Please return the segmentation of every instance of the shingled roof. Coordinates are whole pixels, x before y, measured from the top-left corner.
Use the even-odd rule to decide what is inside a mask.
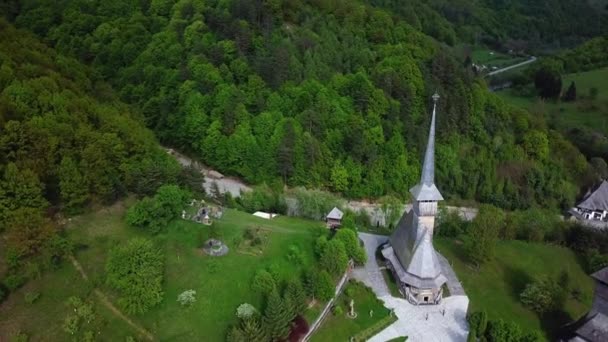
[[[410,192],[416,201],[440,201],[444,199],[434,183],[435,165],[435,132],[436,110],[437,101],[439,100],[439,95],[434,93],[433,97],[434,103],[431,122],[428,139],[421,175],[421,182],[410,190]]]
[[[608,210],[608,182],[604,180],[595,190],[587,194],[583,199],[576,207],[589,210]]]
[[[413,219],[414,215],[413,210],[403,215],[394,233],[390,236],[389,241],[391,248],[384,249],[382,253],[385,258],[389,259],[401,281],[419,288],[439,287],[447,281],[441,273],[441,267],[431,240],[431,231],[426,227],[416,225]]]
[[[608,285],[608,267],[604,267],[604,268],[590,275],[592,277],[598,281],[607,285]]]
[[[343,212],[336,207],[335,207],[327,214],[326,218],[329,219],[337,220],[341,220],[343,216]]]
[[[433,279],[439,276],[441,272],[441,267],[434,248],[431,241],[430,230],[424,227],[422,234],[418,240],[416,245],[410,262],[407,268],[407,272],[424,279]]]
[[[569,341],[581,341],[579,340],[590,342],[601,342],[608,341],[608,317],[601,313],[590,313],[583,317],[580,321],[576,323],[577,328],[575,333],[579,339],[574,338]]]

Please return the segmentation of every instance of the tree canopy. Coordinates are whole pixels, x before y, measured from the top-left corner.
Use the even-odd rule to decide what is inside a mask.
[[[407,190],[417,182],[429,122],[430,96],[436,89],[441,95],[438,111],[437,181],[446,197],[472,199],[511,209],[535,206],[551,207],[566,206],[573,201],[581,177],[566,161],[578,157],[578,150],[557,148],[561,137],[547,139],[549,158],[539,159],[523,152],[523,135],[530,127],[550,136],[545,125],[524,112],[514,109],[489,92],[482,81],[474,78],[452,52],[427,35],[449,42],[454,37],[471,35],[472,28],[457,20],[453,13],[469,13],[490,36],[518,38],[522,24],[533,23],[540,34],[549,36],[546,25],[537,26],[537,15],[550,22],[566,9],[590,12],[587,5],[556,7],[551,13],[539,14],[514,6],[480,3],[471,8],[441,1],[442,6],[413,2],[417,11],[397,10],[394,1],[283,2],[215,1],[182,0],[177,2],[108,2],[92,4],[83,0],[60,3],[39,0],[18,8],[11,17],[18,26],[27,28],[44,38],[62,53],[80,59],[117,90],[122,100],[140,108],[147,124],[163,142],[189,152],[226,174],[242,176],[247,182],[274,184],[278,179],[289,185],[330,189],[351,197],[380,197],[388,194],[407,199]],[[86,175],[129,155],[128,144],[121,144],[110,134],[100,141],[114,149],[90,147],[84,160],[73,160],[85,166],[82,172],[94,193],[108,199],[121,193],[132,178],[135,188],[147,188],[139,183],[147,177],[124,177],[117,172],[90,177]],[[519,15],[517,27],[504,21],[503,13],[513,11]],[[25,85],[20,83],[6,89],[6,96],[14,97]],[[493,31],[484,16],[487,12],[502,25]],[[84,202],[84,196],[66,193],[66,201]],[[100,156],[101,151],[112,151],[112,156]],[[455,22],[465,31],[453,31]],[[171,179],[175,174],[155,172]],[[527,192],[532,183],[536,197]],[[19,112],[22,103],[15,103],[14,111]],[[142,174],[137,167],[124,168]]]

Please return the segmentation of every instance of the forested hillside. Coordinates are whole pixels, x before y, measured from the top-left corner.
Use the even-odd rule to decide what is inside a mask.
[[[547,130],[543,120],[505,105],[500,99],[488,92],[481,80],[477,80],[445,48],[394,13],[355,1],[196,1],[57,1],[33,0],[14,7],[11,16],[17,25],[34,31],[61,52],[78,58],[91,66],[120,93],[121,99],[141,109],[146,121],[163,143],[186,150],[223,172],[240,176],[252,183],[283,181],[290,185],[327,188],[352,197],[374,197],[389,193],[406,198],[408,189],[417,181],[421,152],[427,133],[431,95],[436,89],[441,95],[438,120],[438,183],[449,198],[475,199],[508,208],[523,208],[535,205],[553,207],[570,205],[577,191],[577,182],[589,168],[583,156],[559,134]]]
[[[47,220],[48,214],[61,209],[68,213],[76,213],[90,203],[109,203],[130,191],[138,193],[154,192],[159,184],[176,180],[181,168],[160,149],[152,133],[145,128],[140,118],[132,113],[127,106],[119,102],[107,85],[89,69],[75,60],[56,53],[38,41],[32,34],[17,30],[0,18],[0,233],[4,233],[0,242],[0,250],[7,261],[7,271],[0,263],[0,273],[6,272],[5,285],[12,289],[18,287],[27,277],[34,276],[50,263],[55,262],[70,248],[53,221]]]
[[[583,0],[579,1],[563,0],[445,0],[422,1],[418,0],[367,0],[368,3],[391,10],[417,29],[441,41],[451,45],[459,42],[487,44],[495,48],[504,47],[516,49],[523,48],[536,50],[544,46],[551,46],[555,48],[562,46],[571,46],[584,40],[608,32],[608,0]]]

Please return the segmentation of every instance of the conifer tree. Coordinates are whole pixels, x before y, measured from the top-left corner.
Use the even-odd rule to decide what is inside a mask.
[[[290,318],[284,303],[281,297],[276,289],[273,289],[270,293],[267,299],[267,305],[264,313],[263,322],[265,330],[267,333],[270,340],[275,341],[282,340],[288,337],[290,329]]]
[[[303,287],[300,281],[295,279],[288,283],[286,288],[285,295],[285,301],[289,312],[292,319],[301,314],[306,310],[307,304],[307,300],[305,292]]]
[[[88,183],[79,170],[76,162],[71,157],[64,157],[61,162],[59,170],[60,186],[61,198],[64,205],[67,210],[72,213],[76,213],[84,205],[88,199]]]
[[[327,271],[321,271],[318,277],[315,290],[315,295],[320,299],[324,301],[331,299],[334,295],[335,290],[335,286],[333,281],[330,275]]]
[[[228,332],[226,339],[227,342],[247,342],[247,341],[242,330],[237,326],[232,326]]]
[[[245,341],[250,342],[264,342],[268,341],[268,336],[261,323],[259,318],[255,314],[254,316],[242,320],[241,325],[242,336],[243,336]]]

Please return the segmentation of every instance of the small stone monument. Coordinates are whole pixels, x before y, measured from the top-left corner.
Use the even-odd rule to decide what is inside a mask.
[[[350,303],[349,304],[349,311],[347,315],[348,317],[353,319],[357,317],[357,313],[354,310],[354,299],[351,299]]]
[[[212,223],[208,214],[205,214],[205,215],[202,221],[202,224],[210,226]]]
[[[184,219],[186,218],[186,211],[184,210],[182,210],[182,217],[181,215],[182,219]]]

